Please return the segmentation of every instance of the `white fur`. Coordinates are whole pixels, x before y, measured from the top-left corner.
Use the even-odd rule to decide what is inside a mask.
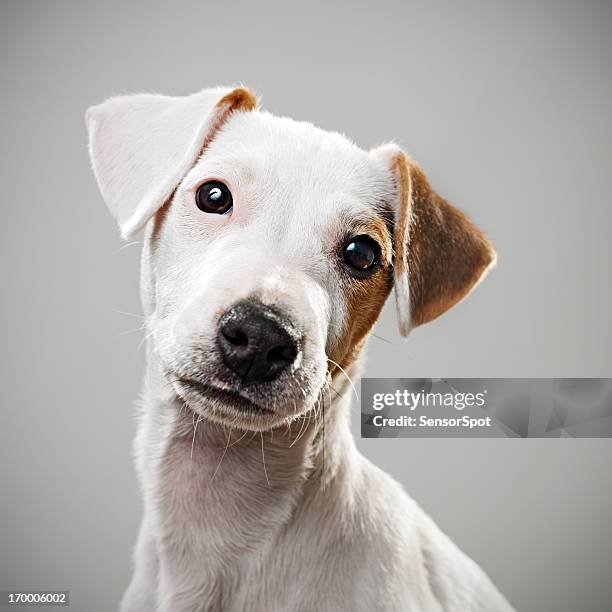
[[[327,378],[327,359],[345,330],[347,307],[342,289],[345,282],[336,265],[338,241],[352,219],[376,214],[379,203],[395,197],[394,180],[380,155],[366,153],[340,135],[259,111],[234,114],[218,132],[200,159],[196,159],[215,100],[229,90],[209,90],[184,99],[135,96],[108,101],[90,113],[91,153],[100,188],[125,235],[141,225],[174,193],[160,227],[147,226],[142,263],[142,296],[149,334],[148,362],[136,448],[136,461],[144,495],[144,517],[136,548],[134,576],[121,605],[122,612],[372,611],[505,611],[511,609],[477,565],[457,549],[396,482],[362,457],[355,448],[348,421],[351,387],[343,377]],[[186,393],[172,374],[204,372],[221,389],[224,383],[214,377],[214,338],[216,317],[240,298],[253,296],[286,312],[304,335],[303,355],[291,375],[269,400],[275,409],[274,417],[246,417],[225,404],[207,403]],[[224,180],[235,196],[232,215],[205,215],[194,206],[194,194],[201,182],[212,179]]]
[[[201,149],[204,138],[214,120],[214,106],[231,88],[206,89],[190,96],[177,97],[149,94],[144,94],[115,97],[87,110],[86,121],[90,136],[90,153],[100,190],[108,206],[120,225],[122,236],[128,238],[142,227],[146,221],[170,196],[176,186],[193,165]]]

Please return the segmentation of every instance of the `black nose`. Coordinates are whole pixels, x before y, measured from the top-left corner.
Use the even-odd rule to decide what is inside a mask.
[[[297,342],[291,334],[291,326],[270,308],[258,302],[244,300],[236,304],[222,315],[218,324],[218,343],[224,364],[241,379],[243,384],[270,381],[276,378],[295,361],[298,354]]]

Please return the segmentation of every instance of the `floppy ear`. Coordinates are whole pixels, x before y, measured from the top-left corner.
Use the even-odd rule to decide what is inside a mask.
[[[394,176],[397,194],[394,227],[394,279],[400,332],[405,336],[415,327],[433,320],[448,310],[468,294],[496,262],[496,251],[481,231],[460,211],[438,195],[431,187],[423,171],[395,145],[386,145],[373,152],[386,158]]]
[[[254,94],[247,89],[240,87],[206,89],[193,95],[178,97],[144,94],[115,97],[89,109],[86,114],[86,122],[89,134],[89,149],[93,167],[102,196],[119,225],[123,237],[128,238],[142,227],[146,222],[170,197],[180,182],[193,166],[216,132],[234,111],[255,109],[257,102]]]

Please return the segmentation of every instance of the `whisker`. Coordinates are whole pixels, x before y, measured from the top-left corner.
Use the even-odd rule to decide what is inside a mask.
[[[261,441],[262,459],[263,464],[264,472],[268,486],[269,487],[270,487],[270,483],[267,472],[265,460],[264,445],[263,432],[260,432]]]
[[[115,309],[114,312],[120,314],[127,316],[135,317],[136,318],[143,319],[147,318],[144,315],[140,314],[134,313],[118,310]]]
[[[232,447],[236,445],[249,433],[248,430],[245,430],[242,436],[237,440],[230,445],[230,447]]]
[[[335,389],[332,384],[329,384],[329,389],[331,390],[341,399],[343,398],[342,394]]]
[[[390,340],[379,335],[375,333],[372,333],[371,335],[376,338],[391,345],[396,344]]]
[[[359,396],[357,392],[356,388],[352,381],[350,377],[342,367],[337,363],[329,358],[327,358],[327,360],[338,368],[344,375],[350,384],[354,392],[357,401],[359,401]]]
[[[190,458],[192,461],[193,457],[193,453],[195,440],[197,429],[199,422],[204,418],[200,416],[194,424],[194,430],[193,434],[191,447]],[[193,417],[195,420],[195,412],[193,413],[194,417]]]
[[[303,421],[299,431],[298,435],[294,440],[289,446],[289,448],[293,447],[301,437],[306,426],[308,421],[310,420],[310,411],[308,414],[308,420],[307,422],[306,415],[304,415]]]
[[[291,447],[296,443],[305,435],[308,430],[308,428],[312,419],[313,412],[312,410],[308,412],[307,419],[305,418],[297,438],[294,440],[290,446]]]
[[[221,457],[219,462],[211,478],[211,483],[213,482],[216,475],[220,467],[228,449],[231,438],[231,432],[232,430],[230,428],[230,433],[227,440],[227,443]]]

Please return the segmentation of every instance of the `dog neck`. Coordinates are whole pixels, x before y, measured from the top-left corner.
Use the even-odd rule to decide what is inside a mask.
[[[237,568],[249,558],[265,556],[277,536],[293,522],[303,509],[334,488],[345,486],[343,475],[351,461],[350,455],[356,452],[347,414],[350,402],[349,387],[334,379],[330,398],[316,415],[312,413],[287,426],[264,432],[245,432],[218,425],[192,412],[174,392],[160,372],[155,358],[150,355],[145,390],[145,415],[141,425],[138,454],[145,487],[145,502],[159,522],[156,528],[162,544],[184,570],[200,566],[205,558],[210,584],[217,584],[219,575],[227,576],[228,568]]]

